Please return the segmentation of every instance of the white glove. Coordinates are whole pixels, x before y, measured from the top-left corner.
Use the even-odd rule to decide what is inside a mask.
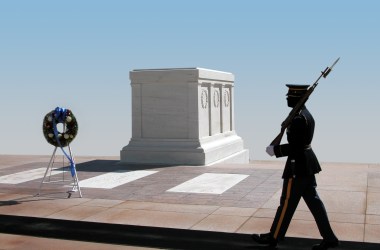
[[[275,152],[274,154],[274,146],[271,145],[267,147],[266,150],[267,154],[271,156],[274,156]]]

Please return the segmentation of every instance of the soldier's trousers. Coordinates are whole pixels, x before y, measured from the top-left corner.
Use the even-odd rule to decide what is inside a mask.
[[[277,210],[270,232],[276,240],[283,239],[299,202],[301,197],[303,198],[314,217],[321,235],[326,241],[336,241],[337,239],[331,228],[324,205],[321,199],[320,199],[316,190],[317,184],[314,174],[309,176],[285,179],[284,180],[282,192],[280,201],[280,205]]]

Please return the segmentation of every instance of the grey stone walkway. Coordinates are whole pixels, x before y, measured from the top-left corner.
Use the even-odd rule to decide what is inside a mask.
[[[69,200],[66,193],[70,188],[69,183],[43,184],[40,196],[36,196],[43,174],[40,178],[16,184],[0,183],[0,215],[19,216],[38,218],[137,226],[212,232],[229,233],[248,236],[252,233],[262,233],[268,231],[278,205],[282,184],[281,175],[284,162],[270,161],[256,161],[249,164],[225,164],[206,167],[192,166],[123,166],[118,164],[117,158],[107,157],[76,157],[78,176],[80,181],[115,171],[125,172],[138,170],[155,171],[155,173],[110,189],[82,187],[83,198],[79,198],[76,192]],[[319,193],[325,204],[333,228],[340,240],[354,242],[380,243],[380,165],[362,164],[322,163],[323,170],[317,177]],[[245,178],[221,194],[209,193],[169,192],[168,190],[205,173],[216,174],[230,174],[246,176]],[[50,156],[12,156],[0,155],[0,178],[25,171],[46,167]],[[302,200],[286,235],[291,238],[306,239],[321,239],[318,230],[311,214]],[[58,180],[63,179],[57,174]]]

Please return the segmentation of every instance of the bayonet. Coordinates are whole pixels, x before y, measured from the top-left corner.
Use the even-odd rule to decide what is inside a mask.
[[[335,65],[340,59],[340,57],[338,57],[334,63],[333,63],[331,67],[327,67],[322,73],[322,75],[325,79],[329,73],[330,73],[332,69]]]

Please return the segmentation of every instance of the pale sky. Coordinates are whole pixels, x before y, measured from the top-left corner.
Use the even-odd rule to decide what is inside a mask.
[[[0,1],[0,154],[50,155],[54,148],[45,141],[42,132],[42,118],[57,106],[71,109],[77,118],[79,125],[78,135],[71,145],[76,155],[107,156],[118,155],[123,146],[127,145],[131,136],[131,97],[129,71],[136,69],[198,67],[229,72],[235,74],[235,124],[237,134],[243,138],[245,145],[250,151],[250,160],[273,160],[265,152],[265,148],[279,132],[281,123],[290,110],[286,105],[285,95],[287,90],[284,84],[312,84],[326,67],[338,57],[342,58],[327,79],[322,79],[307,104],[316,121],[316,127],[313,148],[321,162],[339,162],[380,163],[379,143],[380,139],[379,95],[380,41],[380,1],[236,1],[206,0],[180,1],[176,0],[148,1],[96,1],[92,0],[66,1],[15,0],[11,1]]]

